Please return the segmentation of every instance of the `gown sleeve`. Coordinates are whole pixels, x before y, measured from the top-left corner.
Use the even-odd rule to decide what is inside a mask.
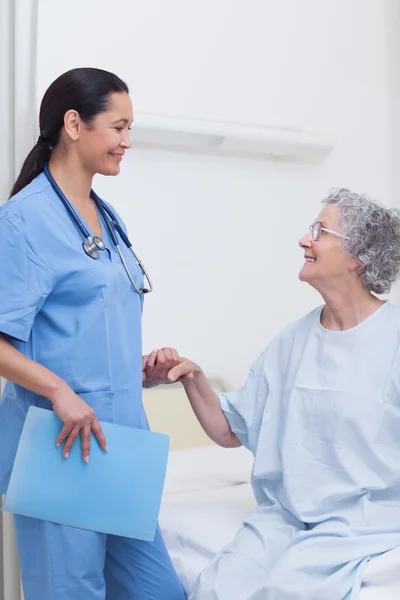
[[[25,233],[25,225],[20,216],[0,213],[0,332],[23,342],[28,341],[34,320],[54,285],[54,274],[39,258],[27,240]]]
[[[255,454],[262,418],[269,394],[269,384],[264,366],[267,352],[266,349],[256,361],[251,368],[245,385],[237,392],[227,393],[223,393],[219,395],[221,407],[228,421],[232,431],[236,434],[242,444]]]

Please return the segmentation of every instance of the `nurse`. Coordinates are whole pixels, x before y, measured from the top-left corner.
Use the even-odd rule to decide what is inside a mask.
[[[197,580],[190,600],[352,600],[364,598],[363,573],[371,559],[400,545],[400,310],[376,295],[388,293],[400,270],[400,219],[398,210],[389,210],[364,196],[339,188],[325,199],[323,209],[299,244],[305,256],[299,279],[316,288],[324,303],[290,326],[274,339],[254,364],[245,385],[239,392],[217,395],[213,393],[200,367],[187,359],[169,373],[170,381],[192,372],[194,379],[183,384],[202,427],[216,443],[229,448],[243,444],[254,454],[252,483],[258,507],[246,520],[234,540],[218,553]],[[390,597],[383,591],[375,597]]]
[[[125,152],[130,148],[129,130],[133,117],[127,84],[113,74],[100,69],[82,68],[69,71],[53,82],[43,97],[40,112],[40,137],[26,159],[12,190],[10,200],[0,208],[0,375],[8,380],[0,407],[0,492],[5,494],[27,409],[32,405],[55,411],[64,424],[57,443],[67,461],[72,444],[81,436],[83,460],[89,461],[91,439],[106,451],[107,445],[99,421],[103,420],[144,429],[148,428],[141,397],[142,380],[141,321],[144,283],[143,271],[125,245],[121,244],[122,254],[136,287],[131,282],[110,237],[108,228],[91,192],[93,176],[97,173],[108,176],[118,175]],[[184,595],[158,529],[153,543],[95,533],[28,518],[16,516],[15,521],[25,600],[183,600]],[[55,191],[58,187],[67,198],[93,240],[96,235],[106,246],[93,258],[84,251],[82,233]],[[157,367],[154,353],[146,361],[152,365],[153,375],[143,384],[156,385],[165,380],[165,372],[179,361],[176,352],[167,349],[157,354]],[[47,162],[49,171],[46,177],[44,169]]]

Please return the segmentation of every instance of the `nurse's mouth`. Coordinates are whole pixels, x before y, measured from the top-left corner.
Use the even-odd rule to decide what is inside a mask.
[[[120,162],[121,160],[122,162],[123,155],[119,154],[113,153],[110,152],[109,154],[113,157]]]

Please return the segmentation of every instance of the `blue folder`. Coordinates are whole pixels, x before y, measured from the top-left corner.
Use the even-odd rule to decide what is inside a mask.
[[[149,541],[153,541],[156,529],[168,459],[169,439],[166,435],[105,422],[101,423],[109,450],[104,452],[92,434],[90,461],[86,464],[82,459],[80,438],[75,442],[67,459],[62,458],[62,447],[57,448],[55,442],[63,424],[54,412],[30,406],[24,425],[8,489],[3,507],[5,511],[84,529]]]

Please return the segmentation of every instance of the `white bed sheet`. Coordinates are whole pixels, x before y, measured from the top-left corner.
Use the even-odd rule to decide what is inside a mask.
[[[162,532],[176,570],[187,593],[192,588],[194,581],[216,552],[232,540],[243,520],[256,506],[250,482],[253,458],[250,452],[244,448],[226,449],[214,445],[170,452],[166,481],[160,515],[160,524]]]
[[[194,491],[164,496],[160,514],[160,526],[173,563],[187,593],[191,589],[196,578],[215,554],[224,546],[232,540],[239,528],[243,520],[256,506],[251,486],[247,483],[229,487]]]
[[[227,450],[214,446],[193,448],[171,452],[164,495],[160,513],[160,526],[177,573],[183,584],[186,594],[190,591],[196,578],[216,553],[233,539],[247,515],[255,508],[256,504],[249,481],[252,463],[252,455],[244,448]],[[365,572],[359,600],[400,600],[400,547],[370,561]]]

